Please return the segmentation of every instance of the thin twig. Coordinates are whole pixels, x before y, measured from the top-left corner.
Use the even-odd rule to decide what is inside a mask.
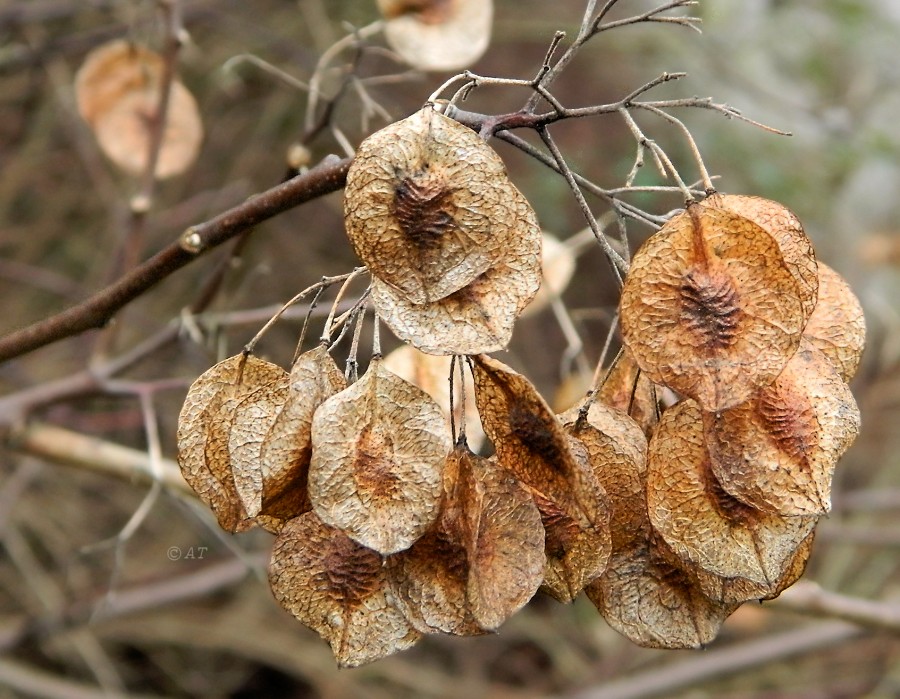
[[[863,633],[859,627],[843,622],[834,621],[810,625],[802,628],[706,652],[688,659],[682,659],[654,667],[632,676],[603,682],[601,686],[593,687],[568,695],[566,699],[651,699],[657,697],[670,697],[684,689],[731,676],[772,663],[785,661],[847,642]]]

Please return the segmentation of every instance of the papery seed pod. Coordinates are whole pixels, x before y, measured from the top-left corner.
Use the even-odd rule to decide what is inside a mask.
[[[561,507],[583,527],[590,527],[603,508],[590,481],[576,464],[569,448],[569,439],[557,417],[551,411],[533,385],[523,376],[497,360],[485,355],[473,357],[476,402],[485,432],[493,442],[499,463],[524,483]]]
[[[634,419],[648,438],[659,419],[658,399],[656,393],[656,388],[644,372],[640,370],[632,354],[627,348],[623,348],[615,364],[610,369],[602,385],[598,390],[597,399],[604,404],[625,413]]]
[[[311,429],[313,413],[327,398],[346,388],[346,380],[325,346],[321,345],[300,355],[286,380],[267,393],[258,392],[237,407],[229,441],[236,486],[249,516],[266,529],[276,534],[286,521],[311,509],[307,482],[311,451]]]
[[[819,289],[818,302],[809,321],[804,330],[804,335],[821,351],[825,354],[835,367],[844,381],[849,382],[856,372],[864,348],[866,327],[862,308],[857,298],[846,282],[839,274],[823,263],[819,262]]]
[[[606,495],[593,473],[589,454],[584,444],[570,435],[567,440],[567,448],[577,469],[577,479],[590,485],[599,504],[598,514],[590,526],[581,525],[557,503],[536,490],[529,489],[540,513],[545,532],[545,548],[546,562],[541,590],[562,603],[572,602],[585,587],[607,568],[611,547],[609,528],[609,509]]]
[[[610,506],[611,555],[606,570],[585,588],[587,595],[612,627],[639,645],[658,648],[697,648],[714,640],[722,623],[736,606],[708,599],[694,580],[678,565],[670,562],[661,551],[663,544],[652,532],[646,507],[646,439],[638,424],[619,411],[596,402],[591,405],[583,425],[578,424],[578,410],[574,409],[562,417],[569,430],[574,430],[589,447],[595,474],[607,493]]]
[[[229,531],[242,531],[253,525],[244,508],[235,486],[229,449],[229,437],[237,406],[255,392],[268,390],[285,382],[287,373],[279,367],[254,356],[241,353],[216,364],[199,377],[189,389],[179,416],[177,437],[179,466],[187,483],[214,512],[221,527]]]
[[[468,67],[481,57],[490,42],[493,8],[493,0],[378,0],[378,7],[386,20],[385,35],[390,46],[408,63],[415,68],[428,71],[457,70]]]
[[[388,599],[385,572],[380,554],[358,544],[338,530],[324,524],[311,511],[287,522],[273,545],[268,580],[278,603],[329,643],[340,667],[356,667],[412,646],[420,637]]]
[[[700,202],[704,206],[724,209],[750,220],[761,227],[775,238],[784,259],[784,263],[791,272],[797,284],[805,326],[816,304],[819,281],[819,275],[812,243],[806,235],[800,221],[792,211],[780,203],[757,196],[722,194],[716,193]]]
[[[860,424],[859,412],[851,392],[826,357],[804,338],[799,349],[773,384],[761,390],[756,398],[730,410],[704,415],[706,442],[710,452],[712,472],[725,491],[742,502],[762,511],[786,516],[823,514],[829,511],[832,475],[837,461],[858,435]]]
[[[542,236],[541,253],[541,286],[534,298],[523,311],[522,316],[536,314],[549,305],[563,293],[571,280],[576,268],[576,256],[572,249],[551,234],[544,232]]]
[[[309,475],[309,489],[314,511],[326,524],[340,529],[357,542],[385,555],[406,549],[428,529],[436,518],[441,497],[443,464],[451,446],[451,439],[439,406],[423,391],[384,368],[382,359],[375,357],[359,381],[325,401],[314,413],[312,425],[312,454]]]
[[[276,384],[260,388],[244,398],[235,406],[228,436],[228,449],[232,474],[237,493],[248,516],[254,519],[261,513],[264,484],[264,473],[260,461],[260,453],[269,431],[278,414],[283,408],[289,392],[286,374]]]
[[[412,304],[388,285],[375,278],[372,285],[372,299],[378,315],[397,337],[426,353],[439,355],[476,354],[504,349],[511,340],[515,321],[540,286],[539,246],[540,238],[525,235],[507,249],[509,257],[484,272],[468,285],[437,301],[420,304]]]
[[[744,578],[725,578],[715,575],[695,566],[688,566],[683,561],[679,562],[708,598],[727,604],[739,604],[747,601],[760,600],[770,600],[777,597],[786,589],[795,583],[802,576],[811,553],[815,535],[814,530],[801,543],[791,558],[790,562],[781,577],[773,583],[769,584],[753,582]],[[672,558],[676,558],[672,553]]]
[[[130,174],[141,175],[146,169],[152,134],[152,118],[157,112],[165,67],[163,58],[156,53],[117,39],[101,46],[88,55],[77,74],[75,89],[80,114],[91,127],[103,152],[118,166]],[[161,179],[180,174],[196,160],[203,137],[203,127],[195,99],[182,83],[174,79],[170,86],[165,126],[154,175]]]
[[[665,411],[648,447],[647,504],[651,523],[679,558],[721,577],[743,577],[755,583],[771,585],[780,580],[791,563],[794,553],[816,525],[817,516],[784,517],[760,511],[727,494],[713,474],[709,454],[704,440],[701,411],[694,401],[685,400]]]
[[[498,462],[531,490],[541,514],[546,533],[547,566],[543,589],[561,601],[570,601],[592,579],[604,569],[609,553],[608,511],[604,494],[592,472],[585,447],[565,432],[562,425],[527,379],[498,361],[483,355],[473,358],[477,404],[485,432],[494,444]]]
[[[390,371],[422,389],[431,396],[444,412],[449,430],[450,423],[450,377],[451,357],[426,354],[410,345],[402,345],[384,357],[384,366]],[[466,440],[472,451],[477,453],[484,442],[485,436],[479,418],[474,398],[474,384],[470,373],[465,371],[465,404]],[[458,370],[453,379],[453,384],[456,395],[454,409],[458,411],[458,405],[460,398]]]
[[[432,527],[411,548],[387,558],[388,576],[397,604],[414,628],[423,633],[443,632],[461,635],[479,634],[496,629],[534,595],[542,581],[544,566],[544,533],[539,512],[527,490],[509,474],[490,461],[472,454],[464,445],[451,451],[444,470],[444,495],[440,515]]]
[[[759,388],[771,384],[797,348],[805,321],[797,281],[786,265],[775,239],[754,222],[727,211],[691,204],[685,212],[672,218],[635,253],[622,293],[620,307],[623,338],[642,370],[654,381],[697,400],[706,411],[724,410],[743,402]]]
[[[377,132],[362,142],[347,177],[344,202],[346,230],[356,252],[376,278],[414,305],[437,301],[468,285],[500,261],[519,255],[507,249],[521,239],[540,238],[535,216],[526,200],[509,180],[500,157],[473,131],[427,106],[411,116]]]

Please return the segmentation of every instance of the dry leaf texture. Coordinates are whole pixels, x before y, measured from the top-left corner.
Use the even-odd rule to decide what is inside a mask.
[[[660,648],[695,648],[710,642],[734,607],[709,600],[678,565],[673,564],[660,554],[657,542],[653,539],[646,504],[646,464],[647,442],[642,429],[622,412],[595,402],[591,406],[583,424],[579,425],[575,409],[561,417],[588,447],[595,474],[607,493],[610,507],[611,555],[605,571],[586,588],[586,594],[611,626],[639,645]]]
[[[330,644],[339,665],[351,667],[364,664],[407,648],[414,644],[420,637],[388,599],[385,571],[379,554],[358,544],[338,530],[327,526],[310,512],[288,522],[274,542],[269,572],[269,583],[278,603]]]
[[[831,481],[836,462],[857,436],[860,424],[859,412],[850,390],[824,355],[805,339],[774,384],[761,390],[756,399],[728,411],[705,414],[706,439],[711,455],[711,468],[716,478],[730,495],[757,509],[785,516],[823,514],[830,510]]]
[[[628,415],[635,420],[648,438],[658,420],[658,413],[656,389],[645,373],[640,370],[632,354],[627,348],[623,348],[615,363],[608,372],[598,392],[597,400]]]
[[[279,367],[254,356],[241,353],[216,364],[199,377],[189,389],[179,416],[177,437],[178,449],[178,461],[185,480],[198,495],[215,512],[221,528],[231,531],[240,531],[252,526],[235,487],[229,451],[229,436],[237,406],[254,392],[268,389],[285,381],[286,373]]]
[[[285,405],[289,392],[287,375],[281,375],[278,382],[254,391],[240,401],[235,407],[228,439],[228,447],[234,481],[237,492],[249,517],[256,518],[262,509],[262,501],[264,485],[264,474],[261,465],[261,451],[277,416]]]
[[[532,496],[540,512],[545,532],[545,546],[546,562],[541,590],[563,603],[572,602],[589,582],[593,580],[605,570],[608,564],[611,547],[609,524],[609,509],[607,496],[594,475],[588,451],[585,445],[574,437],[568,436],[567,445],[578,472],[578,480],[590,486],[598,504],[596,516],[590,526],[580,526],[575,519],[558,504],[532,489]]]
[[[458,70],[471,66],[485,51],[490,41],[493,10],[493,0],[378,0],[379,8],[386,19],[385,34],[388,44],[408,63],[419,70],[434,71]]]
[[[591,529],[595,521],[603,517],[604,509],[593,480],[577,462],[569,447],[569,439],[562,426],[533,385],[523,376],[502,363],[486,355],[473,357],[476,402],[485,432],[494,444],[499,463],[523,483],[553,503],[582,529]]]
[[[426,353],[439,355],[476,354],[504,349],[511,339],[516,319],[540,288],[540,239],[534,218],[526,213],[530,208],[522,195],[516,192],[516,196],[521,200],[520,235],[504,249],[505,257],[466,286],[437,301],[420,304],[411,303],[386,283],[373,278],[372,297],[377,313],[397,337]]]
[[[362,142],[348,174],[344,203],[346,229],[356,252],[376,278],[389,285],[413,305],[439,300],[469,284],[507,255],[506,246],[511,243],[522,225],[524,198],[509,180],[500,157],[473,131],[427,106],[411,116],[377,132]],[[534,214],[523,224],[529,226],[534,223]]]
[[[849,382],[856,373],[864,347],[866,327],[862,308],[859,301],[844,279],[836,272],[820,261],[818,265],[819,275],[819,287],[818,302],[814,311],[804,330],[804,335],[821,351],[828,357],[844,380]]]
[[[757,389],[772,382],[797,348],[804,322],[797,282],[789,270],[773,237],[748,219],[720,209],[691,205],[685,212],[672,218],[637,251],[623,289],[620,308],[624,341],[650,379],[697,400],[707,411],[723,410],[747,400]]]
[[[236,460],[236,439],[246,440],[244,463],[251,465],[257,475],[244,500],[249,514],[267,530],[277,532],[286,521],[311,509],[307,482],[311,451],[311,428],[313,412],[324,400],[346,388],[346,380],[325,347],[321,345],[299,356],[282,390],[283,397],[270,413],[259,414],[258,407],[248,400],[238,408],[231,436],[232,457]],[[235,471],[235,481],[241,493],[241,481]],[[257,512],[248,503],[248,498],[258,506]]]
[[[364,376],[350,387],[326,400],[315,412],[312,425],[312,455],[309,474],[310,497],[315,511],[324,522],[340,529],[356,541],[385,555],[406,549],[427,530],[437,516],[442,490],[442,468],[452,443],[440,407],[422,390],[388,371],[380,358],[374,358]]]
[[[799,545],[813,529],[817,520],[815,516],[784,517],[759,511],[727,494],[713,474],[703,432],[701,411],[695,402],[686,400],[666,410],[650,442],[648,456],[647,501],[651,523],[678,557],[722,577],[742,577],[756,583],[771,585],[781,579]]]
[[[689,576],[695,580],[705,595],[724,604],[738,604],[746,601],[774,599],[783,591],[792,585],[802,576],[811,553],[815,534],[814,530],[803,541],[792,557],[782,577],[773,584],[764,584],[753,582],[744,578],[724,578],[705,571],[695,566],[686,566]]]
[[[586,588],[586,594],[610,626],[637,644],[645,647],[671,649],[700,648],[715,639],[723,622],[739,605],[717,601],[706,596],[696,582],[680,566],[675,565],[659,552],[660,544],[652,537],[645,536],[633,539],[625,546],[614,548],[607,571]]]
[[[388,574],[398,606],[416,629],[425,633],[442,632],[465,635],[495,630],[530,599],[540,586],[544,568],[544,532],[539,511],[525,488],[495,464],[473,454],[464,445],[450,452],[444,474],[444,497],[440,516],[430,530],[409,549],[388,558]]]
[[[816,306],[819,273],[812,243],[806,235],[800,221],[792,211],[780,203],[760,197],[743,195],[714,194],[701,202],[701,205],[724,209],[750,220],[758,225],[775,238],[784,259],[784,263],[793,275],[797,283],[802,309],[804,326]]]
[[[426,354],[410,345],[402,345],[384,357],[384,365],[387,369],[420,388],[430,395],[443,410],[449,430],[451,401],[449,376],[450,378],[451,357]],[[465,404],[466,440],[474,453],[479,451],[485,439],[474,398],[474,384],[470,372],[465,371]],[[457,369],[452,381],[455,393],[454,407],[458,415],[460,401],[459,374]]]

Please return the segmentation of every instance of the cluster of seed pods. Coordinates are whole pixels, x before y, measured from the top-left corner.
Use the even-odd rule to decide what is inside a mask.
[[[803,572],[817,518],[828,510],[831,470],[858,430],[858,412],[845,383],[856,369],[864,331],[859,305],[844,283],[816,259],[797,219],[780,205],[753,198],[715,195],[674,217],[636,253],[620,301],[624,349],[601,387],[561,416],[554,413],[526,377],[486,354],[506,347],[515,321],[540,286],[541,233],[531,206],[508,179],[502,162],[478,135],[429,107],[365,140],[348,175],[344,211],[349,240],[371,274],[371,298],[378,317],[414,352],[456,357],[461,376],[468,372],[479,421],[490,447],[470,447],[465,430],[448,427],[448,409],[377,353],[359,380],[349,384],[323,344],[300,355],[288,371],[245,352],[224,360],[199,377],[189,390],[179,421],[179,461],[186,479],[229,532],[259,525],[275,534],[269,581],[278,602],[329,642],[340,665],[359,665],[408,647],[429,632],[469,635],[494,631],[540,589],[563,602],[584,592],[613,627],[643,646],[693,648],[712,640],[723,620],[743,601],[775,596]],[[675,397],[663,411],[658,396],[663,386]]]

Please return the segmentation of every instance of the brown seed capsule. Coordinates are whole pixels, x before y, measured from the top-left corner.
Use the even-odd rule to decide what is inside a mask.
[[[665,411],[650,442],[648,455],[647,504],[651,523],[679,558],[721,577],[743,577],[755,583],[771,585],[780,580],[791,563],[794,553],[816,524],[817,516],[784,517],[763,512],[741,502],[727,493],[713,475],[708,452],[704,440],[701,411],[694,401],[685,400]]]
[[[384,357],[384,365],[388,370],[424,390],[440,406],[446,417],[446,423],[449,430],[451,401],[450,390],[450,380],[451,357],[426,354],[410,345],[402,345]],[[465,371],[465,404],[466,440],[472,451],[477,453],[484,442],[485,436],[479,418],[474,398],[474,384],[470,373]],[[454,407],[458,415],[461,400],[458,371],[453,378],[455,396]]]
[[[156,53],[121,40],[117,40],[100,46],[89,54],[77,74],[75,89],[80,114],[91,127],[103,152],[118,166],[130,174],[139,175],[146,170],[153,129],[152,120],[158,109],[165,65],[162,57]],[[196,102],[191,94],[178,80],[171,83],[166,116],[166,126],[161,143],[155,174],[157,178],[163,179],[182,173],[196,160],[203,137],[203,128]]]
[[[385,571],[380,554],[356,543],[340,531],[324,524],[310,512],[287,522],[273,545],[269,574],[270,586],[278,603],[328,642],[340,666],[353,667],[370,662],[412,646],[420,637],[388,599]]]
[[[414,305],[388,285],[375,278],[372,287],[372,298],[378,315],[397,337],[425,353],[441,355],[462,354],[477,354],[505,349],[511,339],[516,319],[540,287],[540,238],[524,235],[506,250],[508,257],[484,272],[468,285],[437,301]]]
[[[737,604],[754,600],[769,600],[777,597],[786,589],[795,583],[802,576],[811,553],[815,534],[814,530],[801,543],[793,555],[788,566],[780,579],[771,584],[764,584],[753,582],[744,578],[724,578],[705,571],[699,567],[687,565],[681,562],[682,566],[707,597],[725,604]]]
[[[326,524],[339,528],[356,541],[385,555],[406,549],[430,527],[438,513],[442,487],[441,469],[452,444],[439,406],[423,391],[388,371],[380,358],[374,358],[362,378],[350,387],[326,400],[315,412],[312,424],[312,454],[309,475],[309,489],[314,511]]]
[[[493,7],[493,0],[378,0],[378,6],[386,20],[385,35],[389,45],[408,63],[419,70],[434,71],[457,70],[471,66],[484,52],[490,41]]]
[[[745,401],[759,388],[771,384],[797,348],[805,321],[797,281],[785,264],[775,239],[754,222],[722,209],[694,205],[671,219],[637,251],[623,289],[620,306],[623,338],[641,369],[654,381],[697,400],[707,411],[723,410]]]
[[[724,209],[754,222],[775,238],[784,259],[784,263],[791,272],[797,284],[805,324],[811,315],[816,304],[819,277],[815,255],[811,242],[804,232],[801,222],[792,211],[778,202],[754,196],[721,194],[717,193],[699,202],[704,206]]]
[[[500,362],[486,355],[473,356],[476,401],[485,431],[494,445],[499,463],[522,482],[559,506],[581,526],[587,528],[591,526],[603,508],[589,479],[575,462],[569,447],[569,439],[562,426],[533,385],[523,376]]]
[[[712,472],[726,492],[746,504],[763,511],[786,516],[823,514],[829,511],[832,475],[837,461],[857,436],[860,424],[859,412],[850,390],[824,355],[804,338],[799,349],[773,384],[761,390],[756,398],[730,410],[704,415],[706,442],[710,451]]]
[[[648,438],[658,421],[659,413],[657,393],[655,386],[638,366],[632,354],[627,348],[623,348],[621,354],[610,370],[598,392],[597,400],[628,415],[636,421]]]
[[[849,381],[855,375],[864,348],[866,327],[862,308],[859,301],[843,278],[824,263],[819,262],[819,292],[817,305],[804,331],[804,335],[821,351],[828,357],[844,381]]]
[[[373,134],[361,144],[348,174],[345,195],[345,224],[354,249],[375,277],[413,305],[437,301],[468,285],[501,260],[510,258],[508,247],[520,238],[540,238],[540,231],[528,203],[509,180],[500,157],[473,131],[427,106],[416,113]]]
[[[229,531],[242,531],[254,525],[243,506],[235,485],[229,448],[229,435],[233,425],[235,411],[240,403],[258,391],[266,391],[285,382],[287,375],[280,367],[250,355],[241,353],[220,362],[209,369],[195,381],[189,389],[179,416],[177,437],[179,466],[186,481],[204,502],[214,511],[221,527]]]
[[[536,390],[525,377],[490,357],[480,355],[473,358],[477,405],[485,431],[495,446],[497,462],[530,488],[541,515],[546,533],[547,565],[544,584],[545,591],[562,601],[571,601],[584,586],[605,568],[609,550],[608,511],[605,496],[591,469],[587,448],[576,439],[569,436]]]
[[[321,345],[300,355],[292,368],[288,379],[271,390],[268,395],[258,392],[258,398],[246,400],[237,407],[229,442],[236,485],[249,516],[266,529],[277,533],[286,521],[311,509],[307,482],[311,451],[311,428],[313,413],[324,400],[346,388],[346,380],[325,347]]]
[[[462,445],[449,454],[444,471],[444,495],[440,515],[434,525],[411,548],[387,558],[388,576],[397,604],[414,628],[423,633],[443,632],[461,635],[479,634],[496,629],[532,597],[541,583],[544,569],[544,533],[539,512],[526,488],[494,463],[473,454]]]
[[[716,635],[722,623],[736,606],[710,600],[677,563],[672,563],[663,553],[664,544],[652,532],[646,508],[646,439],[639,426],[622,413],[595,402],[588,412],[586,425],[579,428],[575,422],[567,427],[576,430],[589,446],[594,473],[608,494],[610,506],[611,555],[606,570],[585,589],[587,595],[612,627],[639,645],[658,648],[695,648],[710,642]],[[563,420],[574,419],[578,411],[573,409]]]

